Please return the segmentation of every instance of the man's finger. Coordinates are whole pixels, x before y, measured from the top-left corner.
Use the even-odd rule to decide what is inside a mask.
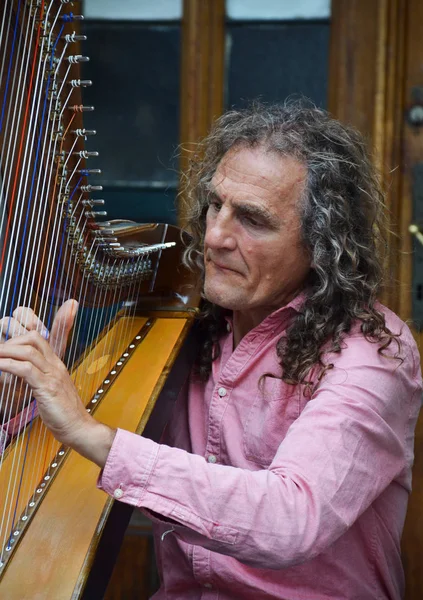
[[[53,349],[61,359],[64,355],[68,337],[74,323],[74,322],[78,307],[78,303],[74,300],[67,300],[59,309],[52,324],[50,335],[50,344]]]
[[[3,350],[4,348],[17,347],[25,347],[27,346],[38,352],[47,360],[51,362],[57,359],[57,357],[50,345],[37,331],[26,332],[26,335],[18,336],[10,339],[0,345],[0,355],[3,356],[7,355],[8,350]]]
[[[34,330],[39,332],[44,337],[48,337],[48,333],[47,329],[39,318],[32,309],[28,307],[24,307],[20,306],[13,311],[13,317],[24,327],[28,330]]]
[[[40,379],[45,377],[44,373],[40,372],[32,363],[11,358],[6,358],[0,357],[0,370],[15,376],[23,380],[33,389],[37,388],[40,384]]]
[[[13,363],[21,362],[25,363],[24,369],[27,374],[30,366],[31,366],[43,374],[47,374],[51,372],[51,366],[41,351],[33,345],[22,343],[18,344],[13,340],[0,345],[0,362],[6,360],[13,360]],[[27,381],[27,377],[18,373],[5,368],[4,371],[13,373],[14,375],[23,376]]]
[[[4,341],[14,337],[23,335],[28,333],[28,329],[27,329],[20,324],[18,320],[17,320],[12,317],[3,317],[0,321],[0,332],[1,340]]]

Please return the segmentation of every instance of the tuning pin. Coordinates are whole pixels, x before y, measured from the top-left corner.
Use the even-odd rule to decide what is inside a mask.
[[[103,232],[99,231],[94,231],[94,234],[99,234],[95,236],[97,237],[96,238],[99,243],[103,243],[108,245],[110,243],[114,243],[118,241],[118,238],[114,237],[108,237],[110,236],[105,237],[104,235],[99,235]]]
[[[62,15],[61,19],[66,22],[80,21],[84,20],[84,16],[82,15],[75,15],[72,13],[68,13],[70,14],[66,14]],[[64,1],[62,0],[62,3],[69,3],[65,1]]]
[[[73,155],[82,158],[87,159],[93,157],[98,157],[99,155],[100,154],[96,151],[88,151],[84,150],[82,151],[78,151],[73,153]]]
[[[86,211],[85,214],[87,216],[95,219],[96,218],[102,216],[107,216],[107,211]],[[101,224],[102,223],[98,224],[101,225]]]
[[[90,130],[82,129],[78,128],[78,129],[73,131],[74,134],[79,137],[85,137],[87,136],[96,135],[96,130]]]
[[[74,105],[69,107],[69,110],[71,110],[74,112],[91,112],[95,110],[93,106]]]
[[[86,56],[78,55],[71,55],[66,58],[70,64],[79,64],[85,62],[89,62],[90,60],[90,58]]]
[[[90,80],[86,80],[74,79],[70,81],[69,84],[70,85],[75,88],[80,87],[88,87],[92,86],[92,81]]]
[[[87,36],[83,35],[79,35],[74,32],[71,34],[66,34],[65,37],[65,41],[68,43],[78,42],[81,41],[85,41],[87,40]]]
[[[103,186],[99,185],[83,185],[79,187],[82,192],[88,192],[101,191],[103,190]]]
[[[80,174],[84,176],[88,176],[96,174],[101,174],[101,169],[83,169],[76,171]]]
[[[82,204],[86,206],[90,206],[91,207],[97,205],[103,205],[105,204],[105,200],[103,199],[89,199],[87,200],[82,200]]]

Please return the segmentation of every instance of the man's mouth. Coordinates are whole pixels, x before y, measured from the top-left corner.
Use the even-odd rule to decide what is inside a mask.
[[[216,261],[213,259],[209,259],[208,262],[212,263],[214,266],[223,271],[228,271],[236,273],[238,273],[240,272],[222,263],[220,263]]]

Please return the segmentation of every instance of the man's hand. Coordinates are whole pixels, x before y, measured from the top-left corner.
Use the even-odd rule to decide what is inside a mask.
[[[32,388],[32,394],[36,398],[39,413],[42,419],[57,440],[73,448],[103,468],[116,431],[99,423],[86,412],[70,376],[59,356],[63,356],[66,346],[67,338],[73,324],[77,309],[77,303],[71,300],[66,302],[58,311],[52,327],[49,342],[45,340],[46,335],[44,326],[30,309],[18,309],[14,314],[15,322],[15,332],[19,331],[19,335],[12,337],[0,345],[0,371],[14,375],[20,378]]]
[[[53,323],[51,335],[32,309],[25,307],[19,307],[13,311],[13,317],[3,317],[0,321],[0,343],[19,336],[27,334],[31,331],[38,331],[45,339],[49,339],[49,343],[60,358],[64,356],[68,336],[73,323],[73,317],[69,318],[72,310],[76,315],[77,303],[71,300],[66,302],[59,310]],[[30,395],[28,389],[23,380],[19,380],[7,373],[1,371],[0,380],[0,418],[10,419],[17,415],[28,403]]]

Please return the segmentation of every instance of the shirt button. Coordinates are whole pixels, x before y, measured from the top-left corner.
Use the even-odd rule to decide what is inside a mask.
[[[114,489],[113,495],[115,499],[121,499],[124,494],[123,490],[119,488],[118,487],[115,491]]]
[[[208,589],[212,589],[212,587],[213,587],[211,583],[206,583],[205,582],[204,587]]]
[[[224,397],[227,393],[226,389],[224,387],[220,387],[218,390],[218,393],[220,397]]]
[[[208,460],[209,463],[216,463],[217,461],[217,459],[215,455],[209,455],[207,460]]]

